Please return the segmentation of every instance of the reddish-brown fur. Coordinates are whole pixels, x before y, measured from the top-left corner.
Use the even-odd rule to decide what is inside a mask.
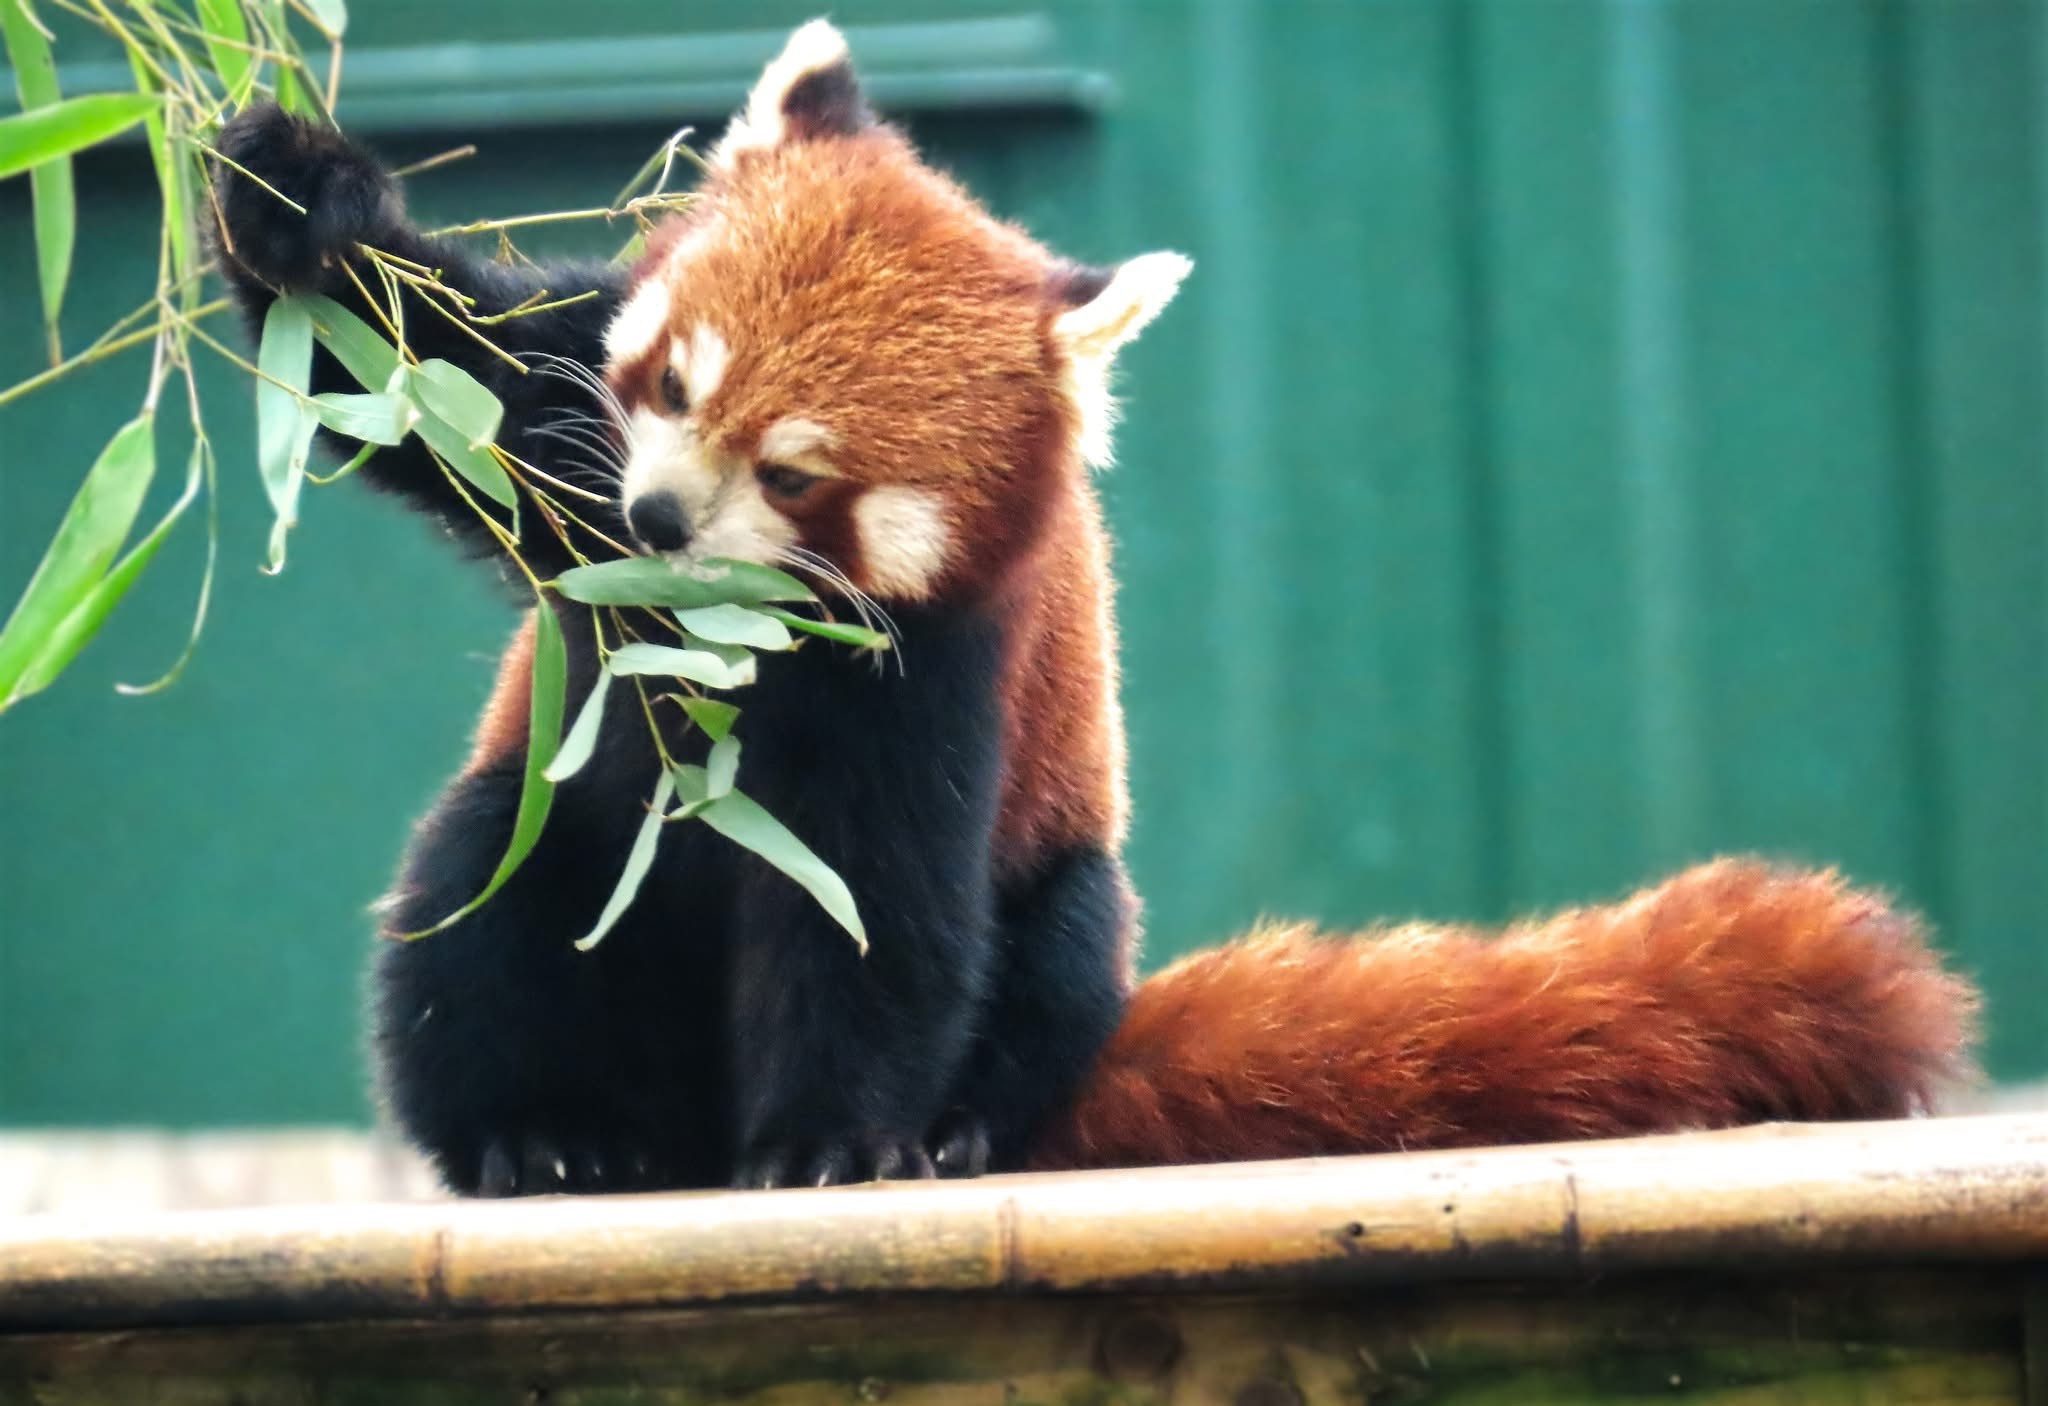
[[[746,153],[731,172],[708,177],[699,202],[656,235],[641,270],[672,285],[670,335],[686,342],[700,321],[726,339],[731,354],[717,389],[691,412],[705,443],[719,454],[751,460],[767,427],[788,415],[817,420],[831,431],[830,463],[845,479],[821,483],[803,503],[785,508],[810,544],[860,581],[863,569],[849,515],[861,489],[888,484],[926,488],[942,500],[957,549],[933,596],[991,606],[1006,624],[1004,785],[995,851],[1000,864],[1019,870],[1068,845],[1119,845],[1127,808],[1106,544],[1095,495],[1077,451],[1075,417],[1051,329],[1074,272],[1017,229],[992,218],[953,182],[924,164],[897,131],[878,127]],[[627,406],[656,404],[665,347],[608,373]]]
[[[1044,1135],[1037,1167],[1109,1167],[1569,1139],[1787,1119],[1890,1118],[1923,1109],[1942,1083],[1966,1075],[1977,999],[1965,981],[1943,972],[1912,920],[1830,875],[1721,860],[1620,902],[1519,925],[1492,939],[1467,929],[1413,925],[1345,939],[1280,925],[1180,962],[1141,985],[1081,1095]],[[861,580],[852,504],[876,485],[912,485],[940,496],[957,550],[929,594],[994,610],[1004,622],[1004,765],[995,858],[1018,875],[1069,846],[1119,848],[1126,806],[1107,545],[1051,323],[1066,303],[1101,291],[1104,277],[1062,263],[925,166],[893,130],[863,126],[747,152],[707,182],[700,204],[657,234],[635,276],[672,282],[670,334],[686,341],[699,321],[716,330],[731,350],[722,381],[691,413],[706,445],[729,461],[754,460],[767,426],[793,415],[826,425],[836,473],[787,510],[807,543]],[[478,735],[471,770],[524,741],[531,624],[515,638]],[[658,405],[665,347],[608,369],[627,405]]]
[[[522,619],[500,660],[493,686],[474,733],[471,750],[463,768],[463,774],[476,774],[526,745],[530,725],[532,664],[534,656],[536,627],[530,611]]]
[[[1977,998],[1964,980],[1944,972],[1912,919],[1828,874],[1727,859],[1692,869],[1623,902],[1516,925],[1491,941],[1469,930],[1415,925],[1339,940],[1300,926],[1275,926],[1169,967],[1142,985],[1078,1102],[1039,1148],[1037,1167],[1108,1167],[1562,1140],[1787,1120],[1888,1119],[1924,1109],[1942,1085],[1967,1074]]]

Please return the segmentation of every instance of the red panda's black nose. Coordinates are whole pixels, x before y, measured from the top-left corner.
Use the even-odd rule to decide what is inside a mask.
[[[679,551],[688,546],[692,533],[688,517],[679,498],[669,492],[650,492],[637,496],[628,507],[627,520],[632,533],[649,549],[661,552]]]

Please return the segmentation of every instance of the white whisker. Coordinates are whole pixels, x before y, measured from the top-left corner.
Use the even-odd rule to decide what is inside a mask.
[[[610,447],[574,438],[559,432],[536,426],[530,433],[536,438],[551,441],[577,453],[571,454],[558,453],[554,455],[564,463],[580,463],[597,471],[608,482],[616,484],[624,475],[623,465]]]
[[[590,392],[598,402],[600,408],[623,423],[626,417],[625,408],[609,385],[586,364],[550,353],[525,351],[520,357],[535,362],[537,374],[564,381]]]
[[[839,567],[817,553],[804,548],[792,546],[779,549],[778,559],[814,572],[843,595],[864,628],[880,633],[887,637],[901,673],[908,667],[903,656],[901,634],[892,617],[871,595],[853,583]],[[878,657],[875,662],[878,668],[885,666]]]
[[[553,439],[560,443],[578,444],[606,456],[617,457],[619,448],[614,440],[578,426],[541,425],[532,427],[531,431],[534,435]]]

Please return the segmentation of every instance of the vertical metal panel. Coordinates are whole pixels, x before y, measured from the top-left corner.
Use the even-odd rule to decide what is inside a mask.
[[[1195,54],[1159,77],[1124,72],[1129,107],[1103,130],[1113,151],[1143,114],[1167,113],[1181,154],[1127,165],[1129,218],[1198,256],[1181,327],[1245,358],[1139,348],[1115,500],[1126,537],[1185,531],[1180,560],[1124,557],[1140,820],[1137,867],[1154,899],[1154,952],[1202,940],[1263,908],[1342,918],[1417,910],[1478,917],[1613,892],[1668,866],[1732,848],[1838,865],[1931,910],[1952,947],[1993,986],[1993,1065],[2004,1074],[2048,1067],[2048,1046],[2006,1009],[2041,992],[2044,844],[2041,453],[2042,43],[2039,8],[2022,0],[1473,0],[1435,5],[1300,2],[1283,7],[1127,5],[1120,53],[1176,54],[1183,34],[1231,33],[1228,73],[1256,63],[1265,78],[1256,113]],[[1217,593],[1277,614],[1272,639],[1207,646],[1218,667],[1279,668],[1284,684],[1247,714],[1244,684],[1219,679],[1190,707],[1188,603]],[[1208,500],[1225,519],[1190,522],[1202,499],[1156,495],[1140,481],[1198,465],[1232,485]],[[1251,731],[1266,728],[1259,782],[1219,786]],[[1205,561],[1185,551],[1220,530],[1233,540]],[[1242,551],[1257,545],[1260,580],[1242,589]],[[1215,269],[1257,241],[1256,270]]]
[[[1922,550],[1927,554],[1930,651],[1924,659],[1934,792],[1922,831],[1933,885],[1926,898],[1993,995],[1990,1029],[1994,1067],[2009,1071],[2048,1069],[2048,1044],[2031,1015],[2048,997],[2048,647],[2042,603],[2048,600],[2048,494],[2044,494],[2044,391],[2048,391],[2048,355],[2044,355],[2044,215],[2048,215],[2042,117],[2048,91],[2048,31],[2039,6],[1916,0],[1903,11],[1902,110],[1915,199],[1908,210],[1916,259],[1909,290],[1917,306],[1913,367],[1921,403]]]
[[[2026,1019],[2048,990],[2039,930],[2048,911],[2048,566],[2044,566],[2048,37],[2034,0],[1067,0],[1033,8],[975,0],[974,14],[1051,13],[1073,55],[1113,76],[1120,101],[1104,115],[921,115],[917,132],[976,189],[1080,258],[1182,247],[1198,261],[1181,303],[1126,355],[1120,463],[1100,481],[1116,529],[1136,812],[1131,851],[1159,960],[1275,911],[1349,922],[1415,913],[1473,919],[1605,894],[1714,850],[1758,849],[1835,863],[1931,908],[1951,945],[1991,986],[1994,1067],[2009,1075],[2048,1071],[2048,1042]],[[317,496],[285,577],[260,581],[246,429],[225,375],[217,418],[230,485],[224,577],[210,638],[187,681],[155,701],[113,699],[105,684],[144,673],[181,622],[197,545],[188,538],[58,693],[0,722],[0,769],[9,808],[0,855],[0,1120],[213,1122],[351,1116],[364,1108],[353,1027],[363,919],[412,814],[455,760],[509,616],[484,585],[388,508],[343,491]],[[127,362],[42,404],[0,411],[1,583],[17,582],[140,369]],[[644,129],[484,136],[485,158],[419,184],[428,214],[593,203],[667,125],[652,113]],[[121,233],[75,294],[78,332],[110,317],[148,268],[143,168],[122,157],[91,170],[88,228]],[[477,35],[480,11],[359,2],[360,39],[414,43]],[[807,15],[809,0],[694,0],[688,26],[777,28]],[[33,368],[32,300],[0,292],[0,381]],[[19,182],[0,188],[0,268],[27,268],[27,212]],[[954,17],[943,0],[873,0],[841,7],[848,23]],[[544,38],[561,11],[527,2],[492,8],[493,33]],[[627,4],[588,17],[607,34],[675,28],[669,10]]]

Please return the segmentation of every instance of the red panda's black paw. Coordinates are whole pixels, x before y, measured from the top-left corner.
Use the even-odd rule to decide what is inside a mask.
[[[661,1182],[651,1158],[643,1152],[576,1139],[530,1135],[495,1139],[483,1151],[475,1195],[492,1198],[558,1194],[589,1194],[650,1189]]]
[[[218,149],[227,160],[216,164],[215,186],[223,227],[213,231],[223,255],[265,283],[282,288],[307,290],[319,287],[323,271],[360,243],[373,243],[402,219],[402,204],[395,183],[372,158],[332,128],[289,114],[270,102],[248,106],[227,123],[219,135]],[[304,214],[279,198],[280,194],[304,209]]]
[[[951,1179],[980,1177],[988,1171],[991,1153],[991,1141],[987,1121],[964,1110],[954,1110],[942,1116],[927,1135],[926,1146],[938,1177]]]
[[[734,1189],[767,1189],[845,1185],[871,1181],[928,1179],[936,1175],[931,1159],[917,1141],[876,1133],[864,1133],[833,1141],[764,1148],[742,1159],[733,1181]]]

